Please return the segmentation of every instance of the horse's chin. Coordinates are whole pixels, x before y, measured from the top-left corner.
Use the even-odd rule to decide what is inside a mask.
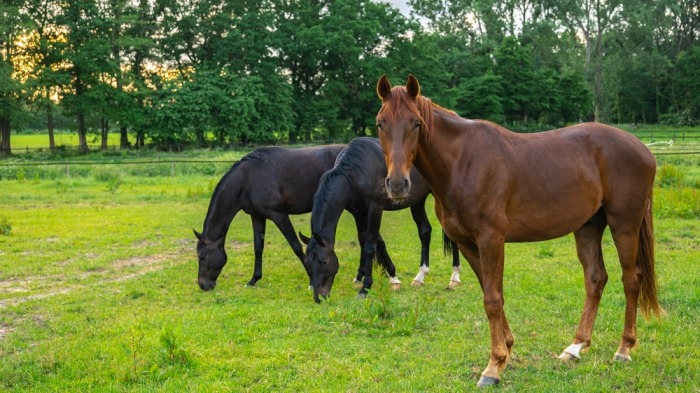
[[[395,193],[389,192],[389,197],[395,204],[399,204],[403,202],[407,199],[408,196],[408,192]]]

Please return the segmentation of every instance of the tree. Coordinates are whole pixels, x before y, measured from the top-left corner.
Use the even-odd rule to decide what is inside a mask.
[[[677,122],[681,125],[692,125],[700,123],[700,69],[697,64],[700,64],[700,47],[696,46],[686,51],[680,53],[675,69],[676,78],[673,85],[673,89],[675,94],[674,99],[677,116]]]
[[[13,121],[22,115],[22,84],[11,76],[16,69],[15,58],[18,51],[17,42],[19,35],[23,32],[24,22],[20,11],[21,1],[12,1],[8,0],[0,4],[0,82],[0,117],[0,155],[11,155],[10,135]]]
[[[603,72],[604,68],[603,64],[605,55],[603,43],[607,32],[619,26],[620,14],[623,0],[556,0],[547,5],[550,10],[566,28],[570,29],[574,34],[579,33],[585,38],[585,71],[592,87],[593,97],[594,117],[596,121],[604,121],[603,115],[604,99]]]
[[[521,122],[526,125],[531,115],[539,113],[542,103],[535,95],[541,95],[544,87],[538,80],[538,75],[533,70],[530,56],[526,49],[521,46],[515,37],[507,37],[502,42],[495,54],[494,74],[500,78],[503,89],[502,105],[506,120],[510,122]]]
[[[54,113],[56,109],[55,99],[59,97],[62,91],[69,83],[67,75],[60,70],[63,59],[61,51],[61,41],[64,40],[57,22],[57,18],[61,11],[59,2],[51,0],[32,0],[25,2],[26,11],[29,21],[31,33],[27,35],[29,41],[26,50],[26,58],[33,67],[29,72],[27,84],[33,98],[31,102],[32,106],[46,114],[46,125],[48,129],[49,141],[50,150],[55,150],[54,121]]]
[[[87,139],[87,116],[92,113],[102,113],[110,107],[108,95],[102,93],[110,91],[109,87],[103,85],[110,82],[104,79],[105,75],[114,75],[119,67],[111,57],[111,47],[109,37],[105,34],[109,31],[110,25],[100,12],[95,0],[81,0],[62,3],[63,11],[58,19],[68,32],[64,52],[65,58],[69,65],[65,69],[71,80],[71,90],[64,96],[63,103],[68,112],[76,116],[80,150],[84,152],[88,150]]]
[[[495,75],[489,70],[483,75],[472,79],[460,85],[455,110],[462,116],[470,118],[485,119],[493,121],[497,123],[503,123],[504,119],[504,112],[502,103],[503,89],[500,77]]]

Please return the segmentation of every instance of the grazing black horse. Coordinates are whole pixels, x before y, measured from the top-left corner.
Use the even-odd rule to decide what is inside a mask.
[[[307,244],[306,265],[311,274],[311,280],[314,292],[314,301],[319,302],[319,295],[327,297],[339,268],[338,259],[334,251],[335,236],[338,223],[343,210],[349,211],[355,218],[362,249],[361,262],[356,281],[362,280],[363,285],[358,295],[363,298],[372,285],[372,264],[375,254],[379,263],[385,267],[392,285],[396,288],[401,283],[396,277],[395,268],[386,251],[386,247],[379,233],[383,210],[398,210],[410,207],[412,216],[417,226],[422,246],[420,270],[413,285],[422,285],[424,276],[429,270],[429,247],[432,228],[425,212],[425,201],[430,192],[430,188],[415,168],[411,173],[412,186],[410,195],[399,203],[389,199],[384,186],[387,170],[383,154],[377,138],[362,138],[353,139],[338,157],[334,167],[323,175],[313,202],[311,225],[312,237],[308,238],[300,234],[303,241]],[[453,253],[453,273],[450,286],[459,284],[459,255],[456,247],[452,247]]]
[[[201,234],[193,231],[198,239],[197,248],[199,263],[198,284],[203,291],[214,289],[218,277],[227,261],[227,256],[224,249],[226,234],[235,215],[241,210],[250,215],[252,219],[254,238],[255,264],[253,276],[247,285],[253,286],[262,276],[262,255],[267,218],[273,221],[280,230],[303,265],[304,261],[303,249],[289,218],[289,214],[301,214],[311,212],[313,196],[324,172],[333,167],[336,157],[346,145],[329,145],[325,146],[291,149],[276,147],[265,147],[257,149],[236,162],[218,183],[212,196]]]

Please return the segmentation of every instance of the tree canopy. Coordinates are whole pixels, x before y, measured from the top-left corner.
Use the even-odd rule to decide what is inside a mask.
[[[582,121],[696,124],[700,119],[700,21],[698,0],[408,0],[412,12],[406,16],[385,2],[365,0],[78,0],[4,0],[0,6],[0,153],[9,151],[9,132],[30,128],[47,129],[51,136],[56,122],[77,130],[83,149],[89,132],[101,136],[105,147],[107,132],[120,132],[123,147],[131,144],[223,144],[342,140],[375,133],[373,120],[379,105],[374,89],[379,76],[386,73],[397,85],[411,72],[422,81],[424,95],[466,117],[487,119],[521,130],[550,127]]]

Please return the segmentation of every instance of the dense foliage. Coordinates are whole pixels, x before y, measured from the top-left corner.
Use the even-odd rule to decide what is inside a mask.
[[[11,130],[48,129],[53,147],[53,129],[64,126],[77,130],[84,150],[88,132],[102,136],[105,145],[107,132],[120,132],[122,145],[193,143],[203,144],[264,143],[343,139],[374,133],[373,118],[379,105],[373,88],[379,76],[386,73],[397,84],[411,72],[420,78],[426,96],[466,117],[490,119],[522,131],[584,120],[625,123],[695,124],[700,118],[700,61],[698,0],[509,0],[487,1],[461,0],[408,0],[412,13],[406,16],[388,4],[366,0],[78,0],[4,0],[0,6],[0,153],[9,151]]]

